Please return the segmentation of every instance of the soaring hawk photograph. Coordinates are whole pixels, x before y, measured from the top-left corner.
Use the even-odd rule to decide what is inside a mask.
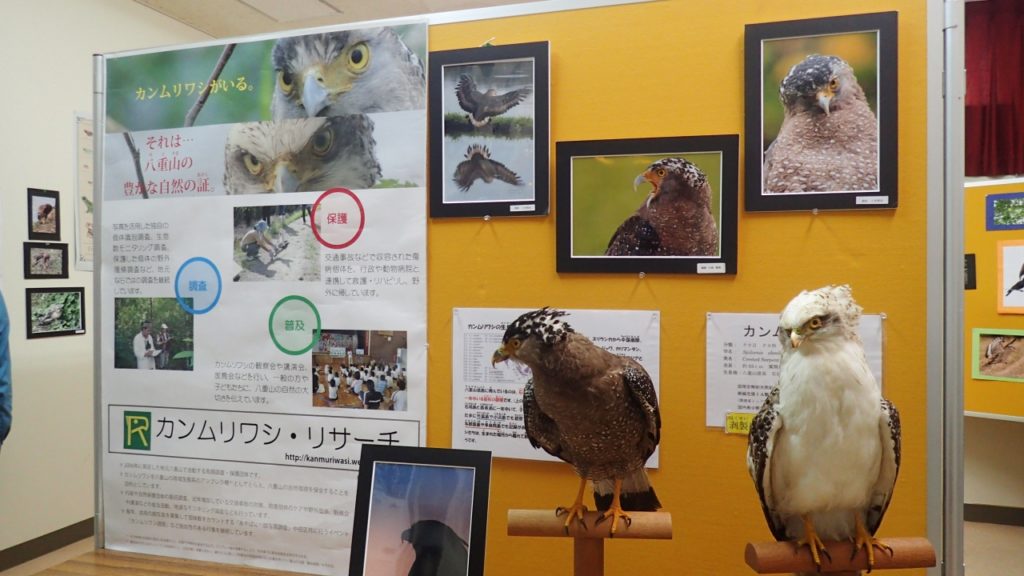
[[[853,540],[855,556],[863,549],[869,570],[874,566],[875,548],[891,555],[893,549],[874,537],[890,504],[901,460],[901,430],[898,410],[884,397],[868,365],[858,331],[861,308],[854,300],[849,286],[842,285],[801,292],[790,301],[780,315],[778,335],[783,349],[779,369],[779,380],[751,424],[746,461],[770,531],[778,541],[793,541],[797,547],[807,546],[820,572],[823,558],[831,560],[823,541]]]
[[[838,56],[813,54],[794,65],[782,81],[779,90],[779,98],[784,109],[784,116],[777,136],[764,153],[762,177],[764,194],[790,193],[878,190],[879,140],[878,123],[852,66]]]
[[[606,256],[717,256],[719,249],[719,234],[717,225],[711,211],[712,193],[707,176],[698,166],[681,157],[670,157],[656,161],[634,179],[633,190],[647,182],[653,187],[641,205],[619,225],[609,241],[605,252]]]
[[[418,55],[409,48],[393,27],[380,27],[281,38],[274,44],[271,57],[275,75],[275,86],[271,105],[272,119],[294,118],[423,109],[426,101],[425,69]]]
[[[661,418],[654,385],[646,370],[634,359],[609,352],[574,330],[562,318],[567,312],[546,307],[521,315],[507,327],[500,345],[492,356],[492,364],[511,360],[529,367],[533,375],[524,388],[523,405],[526,434],[532,445],[570,464],[581,480],[573,505],[556,509],[557,514],[566,516],[564,525],[567,533],[574,520],[584,527],[583,518],[587,508],[582,502],[588,479],[592,481],[596,506],[602,514],[598,522],[611,518],[611,535],[615,534],[621,519],[628,528],[631,521],[628,511],[653,511],[662,507],[643,467],[660,441]]]
[[[458,164],[453,175],[453,180],[457,185],[460,191],[467,192],[477,180],[481,180],[485,183],[490,183],[498,180],[516,186],[522,186],[524,183],[517,173],[510,169],[504,164],[492,158],[490,151],[486,145],[474,144],[468,147],[463,161]]]
[[[488,124],[493,117],[503,114],[526,99],[531,92],[531,86],[525,86],[500,93],[494,88],[490,88],[485,91],[478,90],[476,82],[472,76],[464,73],[460,75],[456,88],[456,95],[459,106],[468,113],[468,119],[474,127],[479,128]]]

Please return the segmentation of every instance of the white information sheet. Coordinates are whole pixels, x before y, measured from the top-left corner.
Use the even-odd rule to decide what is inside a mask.
[[[778,314],[758,313],[709,313],[707,317],[706,388],[706,427],[722,427],[725,423],[726,413],[756,413],[778,380],[780,358],[782,350],[778,335]],[[865,347],[868,363],[877,381],[882,384],[882,354],[883,332],[881,315],[861,315],[860,335]]]
[[[456,308],[453,312],[453,448],[488,450],[496,457],[551,461],[560,461],[542,450],[531,445],[525,434],[522,404],[523,389],[531,375],[529,368],[510,360],[492,367],[492,354],[500,345],[507,326],[530,309],[474,308]],[[596,344],[616,354],[631,357],[640,363],[650,375],[656,390],[660,390],[660,311],[588,310],[568,310],[564,320],[577,332],[587,336]],[[659,450],[647,462],[647,467],[658,468]]]

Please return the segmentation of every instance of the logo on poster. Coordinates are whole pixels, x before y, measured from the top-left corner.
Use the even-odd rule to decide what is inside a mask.
[[[126,449],[150,451],[151,427],[151,412],[137,412],[127,411],[123,413],[124,423],[124,448]]]

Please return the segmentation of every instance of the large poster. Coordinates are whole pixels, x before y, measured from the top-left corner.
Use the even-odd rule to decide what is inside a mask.
[[[101,131],[102,192],[97,192],[101,297],[100,327],[104,529],[107,548],[324,574],[347,573],[359,455],[362,444],[424,445],[426,405],[425,24],[328,30],[270,39],[105,57]]]

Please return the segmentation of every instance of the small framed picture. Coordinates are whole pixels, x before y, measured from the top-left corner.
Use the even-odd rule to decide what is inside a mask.
[[[997,242],[997,312],[1005,314],[1024,314],[1024,240],[1008,240]]]
[[[27,192],[28,218],[28,236],[31,240],[54,241],[60,241],[60,215],[59,192],[48,190],[29,188]]]
[[[491,456],[491,452],[363,444],[360,460],[349,576],[405,576],[409,574],[444,574],[474,576],[483,576]]]
[[[547,42],[430,52],[429,107],[430,144],[430,216],[436,217],[526,216],[547,214],[549,209],[549,50]]]
[[[972,332],[972,378],[983,380],[996,380],[1016,382],[1024,382],[1024,330],[981,328],[974,328]]]
[[[752,211],[895,208],[898,204],[897,34],[897,12],[888,12],[794,21],[748,24],[745,32],[745,210]]]
[[[718,135],[712,136],[562,142],[556,143],[557,272],[635,272],[717,274],[735,274],[737,246],[738,135]]]
[[[24,273],[24,279],[68,279],[68,244],[50,243],[26,242],[23,245]]]
[[[26,288],[26,315],[27,339],[36,338],[85,334],[85,312],[84,287],[72,287],[70,288]]]
[[[1015,193],[991,194],[986,196],[986,230],[1015,230],[1024,229],[1024,192],[1013,192]]]

